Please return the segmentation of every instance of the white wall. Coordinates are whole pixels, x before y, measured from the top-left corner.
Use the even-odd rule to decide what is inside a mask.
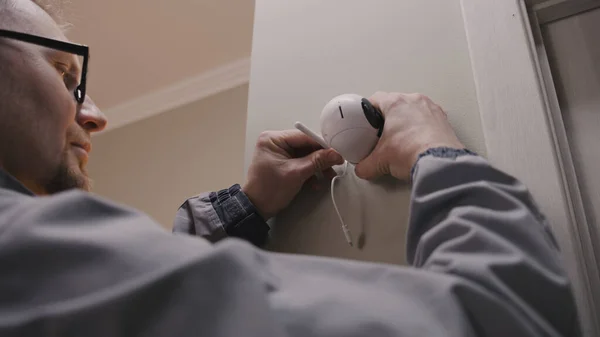
[[[462,141],[473,150],[486,154],[459,1],[437,0],[312,0],[294,1],[256,0],[246,146],[246,168],[249,162],[256,137],[262,130],[290,128],[297,119],[317,130],[320,111],[328,100],[339,94],[351,92],[367,96],[378,90],[425,93],[448,110],[450,118]],[[272,250],[400,263],[404,261],[404,237],[409,198],[409,187],[387,179],[372,185],[351,176],[339,184],[340,208],[356,238],[362,234],[364,243],[362,249],[351,249],[346,244],[327,192],[317,193],[305,191],[290,208],[279,216],[274,223]]]
[[[93,138],[93,149],[89,169],[94,182],[94,192],[106,197],[132,206],[147,213],[158,221],[165,227],[170,229],[176,211],[185,199],[201,192],[215,190],[227,187],[235,183],[241,183],[243,178],[243,159],[248,86],[244,85],[181,108],[98,136]]]

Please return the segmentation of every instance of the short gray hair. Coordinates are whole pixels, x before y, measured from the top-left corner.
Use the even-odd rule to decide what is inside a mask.
[[[17,3],[29,1],[37,6],[49,15],[64,33],[72,26],[65,21],[65,9],[70,0],[0,0],[0,14],[7,13],[8,16],[2,18],[0,24],[0,26],[4,26],[1,23],[6,23],[11,20],[12,15],[10,15],[11,9],[15,7]]]
[[[65,14],[64,10],[67,0],[31,0],[51,16],[61,29],[66,30],[70,26],[65,20]]]

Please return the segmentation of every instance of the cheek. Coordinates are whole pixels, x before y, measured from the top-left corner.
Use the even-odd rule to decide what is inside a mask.
[[[75,119],[77,105],[75,101],[73,93],[68,90],[62,80],[51,66],[47,66],[45,76],[42,77],[40,85],[39,100],[47,108],[49,115],[54,121],[58,125],[65,129],[76,120]]]
[[[66,146],[68,129],[75,121],[76,105],[73,95],[67,90],[53,67],[44,60],[29,54],[4,60],[10,67],[3,67],[0,82],[0,116],[4,122],[0,127],[0,154],[5,161],[4,165],[13,167],[15,171],[34,179],[41,179],[59,165],[63,159]]]
[[[38,151],[41,152],[41,165],[47,165],[52,166],[60,163],[66,145],[67,133],[69,126],[75,122],[76,104],[72,95],[65,87],[60,78],[52,66],[43,61],[39,66],[32,69],[33,74],[28,78],[37,79],[37,81],[31,81],[27,84],[30,90],[28,89],[29,97],[27,97],[29,108],[27,112],[31,118],[33,136],[38,147]]]
[[[66,145],[69,126],[74,123],[74,115],[75,107],[54,98],[47,99],[49,105],[41,109],[37,119],[35,134],[39,136],[39,140],[44,143],[40,145],[45,148],[49,156],[57,156],[62,153]]]
[[[39,102],[37,116],[40,122],[40,127],[44,128],[48,134],[52,134],[57,138],[64,140],[69,126],[75,122],[76,108],[76,103],[74,99],[73,94],[68,91],[59,76],[57,76],[56,72],[51,66],[47,66],[41,77],[36,96],[35,101]]]

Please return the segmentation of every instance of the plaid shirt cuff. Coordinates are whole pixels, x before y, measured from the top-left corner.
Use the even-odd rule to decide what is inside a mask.
[[[414,176],[416,172],[417,165],[420,159],[426,156],[431,156],[441,158],[446,158],[455,159],[460,156],[468,155],[472,155],[477,156],[477,154],[467,149],[460,149],[445,147],[439,147],[435,148],[431,148],[425,151],[419,155],[417,160],[413,166],[411,170],[410,176],[414,181]]]
[[[219,217],[228,236],[240,238],[247,240],[256,246],[262,246],[266,243],[270,228],[262,217],[257,212],[256,208],[242,191],[238,183],[229,188],[210,193],[209,197],[212,205]]]

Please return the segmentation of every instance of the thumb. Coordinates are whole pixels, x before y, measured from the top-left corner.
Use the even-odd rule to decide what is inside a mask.
[[[344,163],[344,159],[333,149],[318,150],[304,157],[300,158],[292,159],[292,164],[297,173],[301,176],[303,180],[306,180],[316,173],[323,171],[335,165],[340,165]]]
[[[355,172],[356,176],[362,179],[369,180],[377,178],[381,175],[379,161],[375,150],[360,162],[355,166]]]

